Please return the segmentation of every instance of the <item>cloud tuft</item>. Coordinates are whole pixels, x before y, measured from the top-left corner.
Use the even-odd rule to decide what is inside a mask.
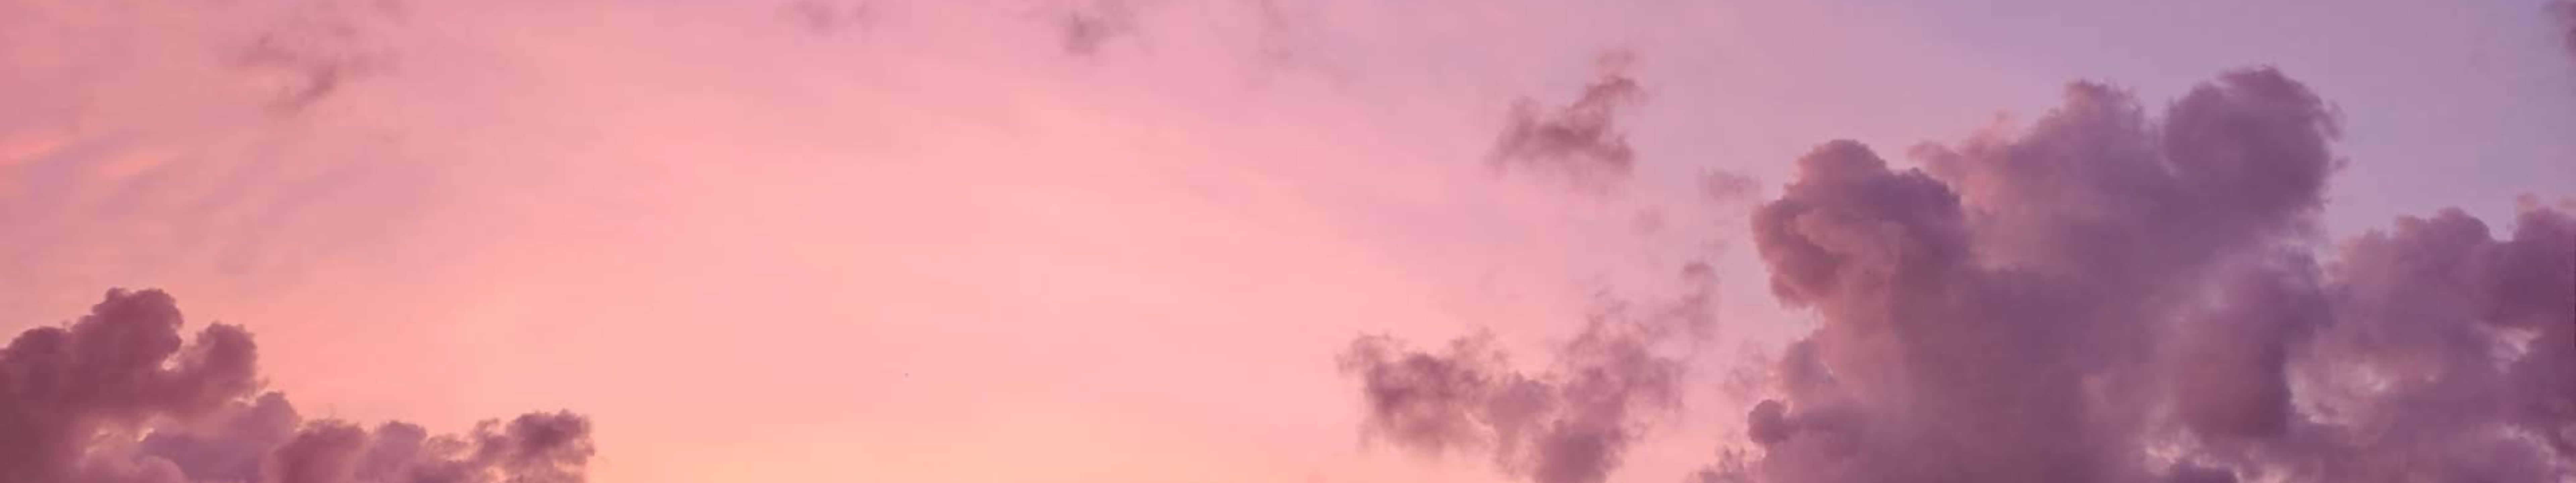
[[[410,423],[385,423],[372,431],[334,419],[305,420],[281,392],[261,392],[253,335],[236,325],[213,324],[186,340],[180,334],[184,321],[173,297],[159,290],[111,290],[90,313],[64,326],[28,329],[0,350],[0,433],[12,436],[0,439],[0,481],[134,483],[581,483],[593,449],[589,419],[570,412],[530,413],[507,422],[485,421],[468,434],[432,436]]]

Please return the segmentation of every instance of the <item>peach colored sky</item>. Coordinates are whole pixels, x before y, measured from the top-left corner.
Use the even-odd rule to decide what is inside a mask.
[[[1437,340],[1488,327],[1525,346],[1570,334],[1593,294],[1662,294],[1664,269],[1701,256],[1718,262],[1724,305],[1720,343],[1693,360],[1718,375],[1807,323],[1770,302],[1740,234],[1742,205],[1697,201],[1691,183],[1704,169],[1749,173],[1774,190],[1799,152],[1833,137],[1892,147],[1964,136],[2002,112],[2029,119],[2070,79],[2098,79],[2132,87],[2153,104],[2220,70],[2268,62],[2298,76],[2343,110],[2351,167],[2336,179],[2330,229],[2343,234],[2454,203],[2498,221],[2521,191],[2563,196],[2576,178],[2576,71],[2531,2],[1843,2],[1638,0],[1613,2],[1163,1],[876,1],[819,29],[778,3],[651,1],[475,2],[286,1],[187,2],[0,0],[0,224],[0,329],[72,318],[109,286],[168,288],[195,320],[245,323],[260,335],[268,377],[315,413],[456,427],[489,415],[568,407],[596,418],[600,451],[593,481],[1502,481],[1478,461],[1429,461],[1362,443],[1351,382],[1333,371],[1332,354],[1363,331]],[[1514,98],[1562,102],[1592,78],[1595,57],[1629,51],[1648,97],[1623,120],[1640,155],[1638,178],[1614,195],[1590,196],[1484,170],[1481,163]],[[1736,410],[1707,410],[1652,435],[1613,481],[1675,481],[1733,437]],[[1096,16],[1118,27],[1087,55],[1065,48],[1067,16]],[[1714,374],[1692,382],[1691,405],[1736,408]],[[1639,211],[1662,212],[1667,230],[1633,230]]]

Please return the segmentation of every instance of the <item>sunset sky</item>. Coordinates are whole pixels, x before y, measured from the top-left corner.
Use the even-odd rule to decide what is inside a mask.
[[[2427,368],[2447,392],[2538,407],[2468,431],[2538,453],[2529,475],[2576,482],[2576,382],[2490,397],[2528,377],[2576,378],[2569,327],[2523,322],[2576,316],[2576,264],[2549,266],[2576,247],[2576,9],[2542,1],[1170,0],[0,0],[0,335],[77,324],[111,288],[166,290],[195,334],[218,321],[255,334],[260,382],[202,403],[227,416],[269,389],[288,395],[304,420],[413,421],[435,435],[518,414],[579,416],[595,449],[573,482],[1715,482],[1733,450],[1757,482],[1887,481],[1803,459],[1818,450],[1930,481],[2139,481],[2210,473],[2248,481],[2404,481],[2383,467],[2320,470],[2295,463],[2395,450],[2303,428],[2364,426],[2310,405],[2368,407],[2398,428],[2464,408],[2374,403],[2410,376],[2374,368],[2364,393],[2327,395],[2325,368],[2363,367],[2407,333],[2507,342],[2489,379]],[[1912,385],[1960,374],[1903,367],[1927,362],[2075,370],[2062,392],[2171,387],[2172,400],[2098,432],[2159,442],[2071,455],[2026,455],[2032,445],[1957,443],[2000,453],[1883,455],[1875,438],[1976,438],[1887,403],[1964,404]],[[2273,340],[2254,352],[2291,423],[2222,437],[2196,411],[2201,386],[2236,402],[2234,365],[2089,362],[2072,340],[1869,331],[1947,317],[2108,320],[2062,325],[1965,322],[1937,331],[2065,334],[2055,326],[2148,327],[2138,359],[2236,361],[2233,340]],[[104,410],[75,424],[27,365],[0,378],[0,445],[0,466],[32,462],[39,427],[92,458],[143,461],[101,442],[216,424],[195,409]],[[1605,457],[1562,456],[1553,431],[1516,450],[1499,383],[1474,382],[1455,408],[1386,399],[1418,374],[1406,354],[1482,377],[1521,373],[1556,392],[1552,428],[1616,427]],[[2459,304],[2376,301],[2431,273],[2367,266],[2421,264],[2413,228],[2481,253]],[[2260,294],[2313,292],[2331,321],[2273,332],[2198,320],[2289,320]],[[2133,132],[2161,135],[2144,176],[2080,161],[2128,155],[2087,144]],[[1586,385],[1585,370],[1639,368],[1605,353],[1668,361],[1674,380]],[[1890,431],[1834,433],[1862,450],[1812,449],[1832,404]],[[1798,347],[1814,347],[1837,387],[1830,400],[1800,387]],[[1973,393],[2059,395],[2037,369]],[[1449,359],[1447,341],[1483,334],[1508,360]],[[2084,112],[2122,99],[2150,126],[2124,131]],[[1970,308],[1905,305],[1919,282]],[[1638,352],[1598,352],[1588,336],[1609,325]],[[281,456],[259,456],[262,478],[288,483]],[[1557,472],[1555,458],[1585,458],[1603,473]],[[182,483],[219,481],[172,457]],[[1680,323],[1650,314],[1678,306],[1707,315]],[[2129,406],[2028,404],[2094,414]],[[2227,354],[2167,356],[2198,344]]]

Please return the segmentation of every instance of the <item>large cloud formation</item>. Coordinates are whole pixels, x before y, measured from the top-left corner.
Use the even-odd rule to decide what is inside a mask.
[[[183,341],[183,319],[172,297],[157,290],[112,290],[88,314],[68,324],[25,330],[0,351],[0,436],[0,482],[51,483],[580,483],[593,450],[588,419],[569,412],[531,413],[506,421],[485,421],[466,434],[432,435],[419,426],[393,421],[369,430],[343,420],[304,420],[280,392],[262,392],[252,334],[238,326],[212,323]]]
[[[2330,177],[2344,162],[2330,147],[2340,134],[2335,110],[2301,83],[2266,67],[2227,73],[2194,89],[2152,117],[2126,91],[2093,82],[2068,86],[2063,105],[2020,130],[1990,129],[1959,143],[1920,145],[1909,152],[1920,168],[1898,169],[1860,142],[1829,141],[1798,160],[1795,180],[1751,215],[1752,232],[1775,298],[1820,320],[1767,370],[1768,393],[1743,416],[1746,439],[1692,479],[1703,483],[1968,482],[2237,482],[2561,481],[2576,476],[2576,217],[2530,198],[2506,235],[2455,209],[2333,245],[2318,228]],[[1443,351],[1413,350],[1384,337],[1362,337],[1341,360],[1361,381],[1369,432],[1425,452],[1485,450],[1511,475],[1545,483],[1605,482],[1624,449],[1653,422],[1641,408],[1670,408],[1683,366],[1650,350],[1665,334],[1595,319],[1545,375],[1514,373],[1487,336],[1461,339]]]
[[[2096,84],[2074,84],[2060,107],[2021,133],[1990,133],[1957,145],[1915,148],[1923,169],[1895,170],[1869,148],[1846,140],[1822,145],[1798,161],[1797,181],[1754,214],[1753,231],[1777,298],[1820,315],[1821,326],[1791,349],[1773,372],[1778,397],[1755,406],[1745,423],[1758,455],[1702,476],[1709,481],[1886,482],[2558,481],[2569,477],[2576,450],[2576,324],[2576,219],[2531,201],[2502,240],[2478,220],[2451,209],[2321,251],[2315,230],[2329,176],[2340,163],[2328,146],[2338,133],[2330,108],[2301,84],[2269,68],[2228,73],[2195,89],[2152,119],[2123,91]]]

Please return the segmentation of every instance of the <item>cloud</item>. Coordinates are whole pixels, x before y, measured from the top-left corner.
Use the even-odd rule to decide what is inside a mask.
[[[1542,483],[1594,483],[1605,481],[1630,447],[1648,431],[1655,415],[1678,409],[1684,373],[1680,359],[1664,353],[1666,342],[1706,338],[1710,330],[1714,276],[1705,264],[1691,263],[1681,273],[1691,291],[1659,309],[1635,315],[1615,307],[1594,316],[1580,334],[1556,348],[1553,370],[1526,374],[1511,368],[1509,357],[1488,333],[1457,339],[1438,352],[1413,349],[1400,340],[1382,335],[1359,337],[1338,359],[1342,370],[1361,379],[1368,434],[1432,457],[1454,452],[1485,453],[1502,472]]]
[[[2331,176],[2346,163],[2331,147],[2342,134],[2335,109],[2299,82],[2269,67],[2224,73],[2150,114],[2125,90],[2093,82],[2069,85],[2060,106],[2021,130],[1991,129],[1955,143],[1920,145],[1908,151],[1918,168],[1900,168],[1857,141],[1828,141],[1798,159],[1793,183],[1752,213],[1751,228],[1774,298],[1818,316],[1819,326],[1787,347],[1765,375],[1768,396],[1742,414],[1744,440],[1691,479],[1703,482],[1928,482],[2551,481],[2576,476],[2576,218],[2529,198],[2508,236],[2455,209],[2334,244],[2318,230]],[[1539,374],[1516,371],[1488,334],[1459,339],[1440,351],[1415,350],[1389,337],[1363,337],[1342,355],[1343,369],[1361,379],[1369,434],[1424,453],[1478,452],[1513,476],[1546,483],[1605,481],[1630,445],[1673,406],[1684,366],[1654,349],[1677,335],[1668,319],[1598,317]],[[1713,199],[1760,196],[1751,180],[1719,172],[1702,181]]]
[[[1727,170],[1710,170],[1702,174],[1699,185],[1701,194],[1710,200],[1722,203],[1732,203],[1740,201],[1749,201],[1761,195],[1760,182],[1751,176]]]
[[[506,421],[485,421],[467,434],[433,436],[410,423],[386,423],[371,431],[341,420],[302,418],[282,393],[262,391],[253,336],[238,325],[212,324],[183,339],[183,319],[172,296],[156,290],[111,290],[91,313],[65,325],[28,329],[0,350],[0,434],[12,435],[0,441],[0,482],[256,483],[580,483],[592,453],[589,420],[572,412],[532,413]]]
[[[450,174],[479,164],[474,156],[423,153],[471,143],[416,143],[418,134],[443,129],[410,104],[420,96],[379,96],[381,88],[400,88],[395,63],[439,52],[431,31],[455,26],[382,0],[254,1],[233,2],[0,2],[0,30],[53,41],[0,46],[0,70],[49,74],[0,78],[0,103],[24,107],[0,118],[0,215],[23,235],[0,243],[0,270],[41,284],[20,284],[0,293],[0,312],[23,318],[66,304],[93,301],[97,288],[143,278],[184,286],[191,280],[223,280],[216,288],[190,288],[201,296],[233,297],[216,291],[260,292],[298,283],[351,251],[395,246],[375,242],[418,227],[458,184]]]
[[[1137,28],[1134,8],[1121,0],[1102,0],[1094,3],[1067,8],[1056,16],[1056,24],[1060,31],[1061,47],[1066,53],[1078,56],[1090,56],[1096,54],[1110,41],[1119,37],[1133,34]]]
[[[273,18],[257,20],[267,26],[237,53],[238,67],[246,76],[265,78],[274,90],[273,108],[282,113],[299,112],[336,94],[347,82],[389,71],[396,55],[386,35],[405,18],[400,2],[372,2],[364,7],[340,2],[312,2],[278,6]]]
[[[2422,481],[2549,481],[2567,478],[2576,434],[2576,326],[2576,219],[2529,202],[2509,238],[2493,238],[2484,224],[2453,209],[2323,251],[2316,227],[2329,177],[2342,163],[2329,146],[2340,133],[2332,109],[2302,84],[2270,68],[2230,72],[2191,91],[2151,118],[2121,89],[2083,82],[2067,88],[2064,104],[2022,132],[1987,132],[1953,145],[1926,145],[1910,151],[1923,167],[1899,170],[1861,143],[1835,140],[1800,158],[1795,181],[1753,215],[1752,229],[1777,299],[1819,315],[1820,326],[1789,349],[1772,370],[1773,393],[1743,417],[1756,457],[1714,465],[1701,481],[1837,482]]]
[[[1489,156],[1489,163],[1498,170],[1540,170],[1549,175],[1563,176],[1580,186],[1599,188],[1627,177],[1634,169],[1635,155],[1617,121],[1621,111],[1642,100],[1643,92],[1638,83],[1624,74],[1628,56],[1622,53],[1614,53],[1604,57],[1602,74],[1573,101],[1561,106],[1544,107],[1529,99],[1517,100],[1507,115],[1506,124]]]

